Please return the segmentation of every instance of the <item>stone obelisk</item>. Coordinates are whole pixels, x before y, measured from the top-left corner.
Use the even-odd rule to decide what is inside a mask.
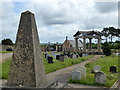
[[[21,13],[21,18],[19,24],[17,35],[16,39],[14,52],[12,58],[10,69],[8,77],[7,85],[12,86],[20,86],[35,87],[41,86],[45,84],[46,82],[46,77],[45,72],[41,50],[39,39],[36,24],[34,14],[28,11]]]

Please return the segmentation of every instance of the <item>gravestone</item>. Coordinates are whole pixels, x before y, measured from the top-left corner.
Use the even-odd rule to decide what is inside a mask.
[[[47,56],[46,54],[46,61],[48,61],[48,57],[50,57],[49,53]]]
[[[56,60],[59,60],[60,56],[61,55],[56,55]]]
[[[47,55],[48,54],[45,54],[45,59]]]
[[[76,54],[76,58],[78,58],[78,54]]]
[[[97,65],[96,64],[93,68],[94,72],[102,71],[101,70],[101,66]]]
[[[67,56],[68,54],[68,58],[70,56],[70,52],[68,52]]]
[[[65,51],[63,54],[66,55],[67,55]]]
[[[80,71],[81,75],[81,77],[86,78],[86,67],[82,66],[77,68],[76,67],[75,71]]]
[[[81,79],[81,75],[80,71],[72,71],[72,80],[80,80]]]
[[[64,62],[64,55],[60,55],[59,60],[60,62]]]
[[[88,56],[88,54],[87,52],[85,56]]]
[[[44,53],[47,54],[48,54],[48,52]]]
[[[79,56],[82,57],[82,53],[80,53]]]
[[[120,53],[115,53],[116,56],[120,55]]]
[[[76,56],[76,54],[73,54],[72,58],[74,59],[78,58]]]
[[[51,52],[52,56],[54,56],[54,52],[52,50]]]
[[[53,63],[53,57],[50,57],[49,55],[48,59],[48,63]]]
[[[43,62],[43,58],[42,57],[40,44],[38,35],[37,30],[34,14],[28,11],[21,13],[21,17],[16,39],[15,46],[12,58],[10,69],[8,77],[7,84],[9,86],[23,86],[32,87],[43,86],[46,82],[46,78],[44,66]]]
[[[106,75],[102,72],[96,72],[95,75],[95,83],[100,84],[105,84],[106,82]]]
[[[68,56],[66,55],[64,55],[64,58],[68,58]]]
[[[56,59],[56,55],[58,54],[54,54],[54,58]]]
[[[104,55],[102,55],[101,58],[104,58]]]
[[[115,57],[117,55],[114,53],[113,52],[112,57]]]
[[[84,52],[82,55],[83,56],[85,56]]]
[[[74,57],[73,56],[73,54],[70,54],[70,58]]]
[[[115,73],[117,72],[116,67],[117,66],[110,66],[110,72]]]

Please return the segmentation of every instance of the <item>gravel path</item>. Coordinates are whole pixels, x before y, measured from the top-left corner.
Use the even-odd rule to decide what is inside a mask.
[[[4,54],[0,54],[0,63],[2,63],[9,58],[13,56],[11,55],[14,53],[6,53]]]

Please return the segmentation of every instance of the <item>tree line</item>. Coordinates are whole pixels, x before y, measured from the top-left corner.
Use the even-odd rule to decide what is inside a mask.
[[[106,38],[106,42],[108,42],[108,37],[110,39],[110,43],[114,42],[113,41],[113,38],[116,37],[118,37],[119,39],[120,35],[120,29],[119,28],[111,27],[105,27],[107,28],[103,28],[102,32],[101,30],[102,36],[104,36]]]

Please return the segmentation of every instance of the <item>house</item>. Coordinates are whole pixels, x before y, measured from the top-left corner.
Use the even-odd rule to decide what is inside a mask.
[[[75,52],[75,40],[68,40],[68,37],[66,37],[66,39],[62,45],[62,50],[66,52]],[[80,51],[81,49],[82,47],[83,49],[83,44],[81,40],[78,40],[78,47]]]

